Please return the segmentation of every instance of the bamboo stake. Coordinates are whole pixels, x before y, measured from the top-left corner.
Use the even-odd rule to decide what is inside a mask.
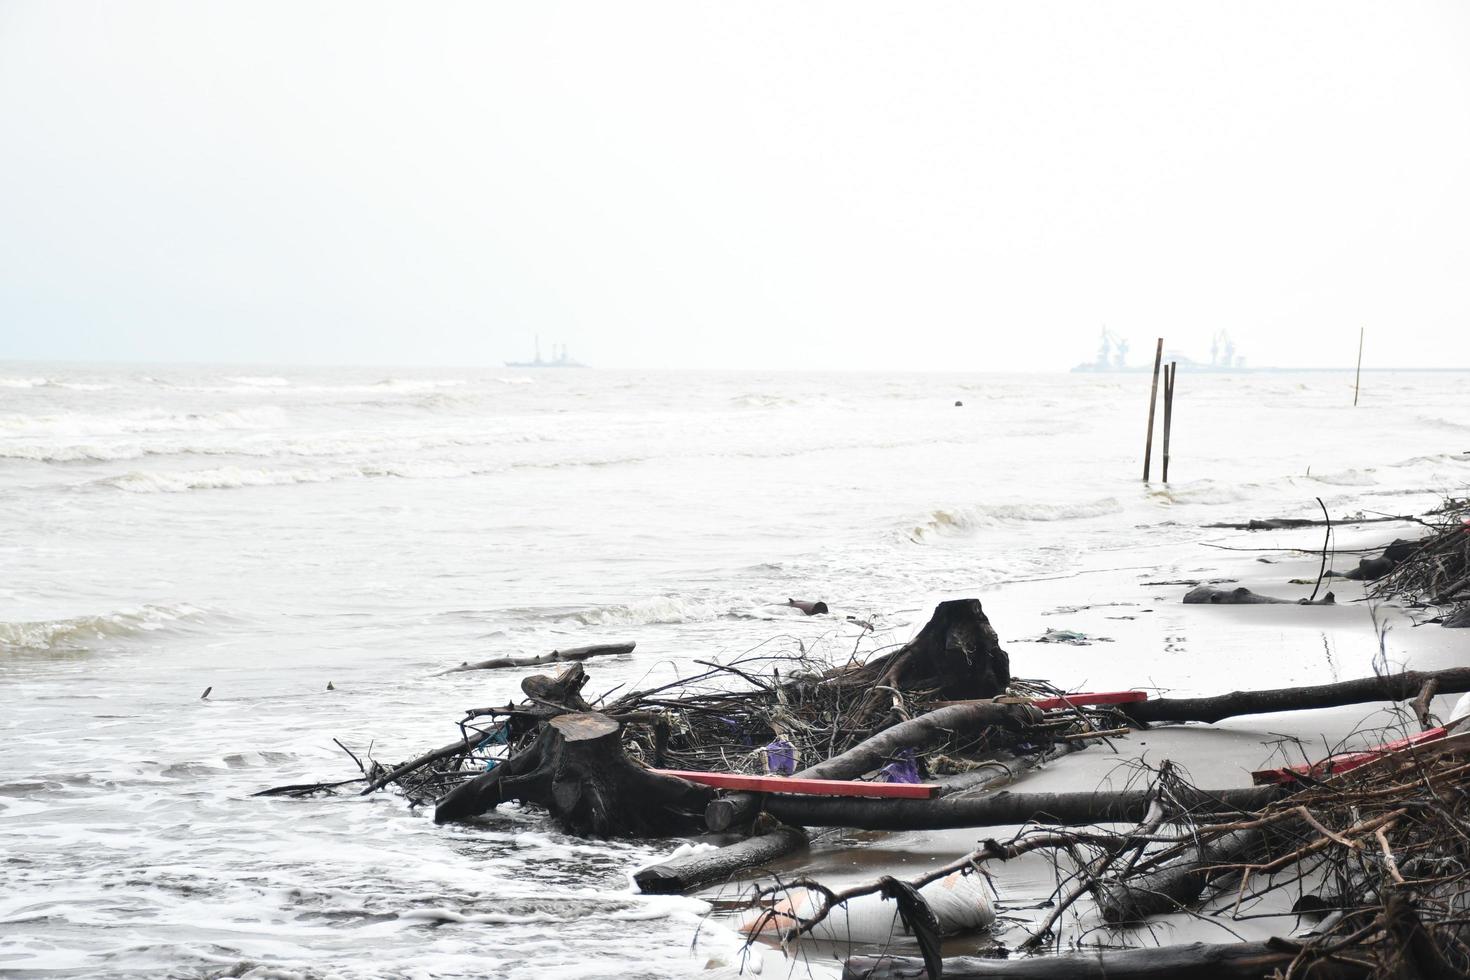
[[[1146,484],[1149,480],[1150,474],[1152,445],[1160,369],[1162,361],[1163,338],[1159,338],[1157,343],[1149,408],[1143,479]]]
[[[1172,405],[1175,387],[1175,380],[1177,373],[1177,362],[1173,362],[1164,370],[1164,405],[1162,469],[1162,479],[1164,483],[1168,483],[1169,475],[1171,422],[1172,418]]]
[[[1354,407],[1358,406],[1360,380],[1361,374],[1361,367],[1363,348],[1364,334],[1365,328],[1360,327],[1360,342],[1355,379]]]

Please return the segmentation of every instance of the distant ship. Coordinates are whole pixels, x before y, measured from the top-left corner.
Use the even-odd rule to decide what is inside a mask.
[[[1228,333],[1222,330],[1215,334],[1212,340],[1210,363],[1199,362],[1174,351],[1165,350],[1163,357],[1165,363],[1176,362],[1180,369],[1190,372],[1236,372],[1249,371],[1244,358],[1236,354],[1235,346]],[[1094,361],[1078,365],[1071,370],[1076,373],[1145,372],[1152,370],[1152,362],[1135,366],[1127,363],[1129,342],[1105,327],[1102,332],[1102,343]]]
[[[505,362],[505,367],[516,368],[586,368],[586,365],[570,358],[566,346],[553,344],[552,359],[544,361],[541,355],[538,335],[535,345],[535,357],[533,361],[527,362]]]

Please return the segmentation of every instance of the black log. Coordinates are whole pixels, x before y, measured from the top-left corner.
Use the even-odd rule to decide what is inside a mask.
[[[765,798],[763,810],[783,822],[811,826],[831,826],[869,830],[927,830],[1018,825],[1030,822],[1072,826],[1099,823],[1136,823],[1146,818],[1152,795],[1143,789],[1113,792],[1017,793],[1007,791],[953,795],[930,800],[800,796],[773,794]],[[1189,800],[1190,809],[1203,812],[1254,811],[1281,797],[1283,791],[1277,786],[1198,791],[1198,796]]]
[[[1187,604],[1287,604],[1310,605],[1335,605],[1335,598],[1332,592],[1326,593],[1322,599],[1313,601],[1308,599],[1294,600],[1285,599],[1258,594],[1244,587],[1227,590],[1201,584],[1187,593],[1182,601]]]
[[[703,810],[712,791],[677,778],[653,773],[632,762],[624,753],[617,721],[595,712],[565,713],[548,721],[531,747],[447,794],[436,807],[435,820],[439,823],[476,816],[512,799],[546,807],[565,831],[584,836],[658,836],[695,832],[701,827]]]
[[[630,653],[636,648],[636,642],[592,645],[553,651],[549,654],[521,657],[502,656],[473,663],[465,663],[441,673],[446,674],[468,671],[535,666],[557,662],[578,662],[595,657]]]
[[[1230,833],[1192,849],[1178,859],[1149,872],[1121,881],[1111,881],[1100,884],[1093,893],[1102,918],[1112,924],[1140,922],[1152,915],[1178,911],[1196,902],[1212,880],[1226,873],[1220,866],[1238,864],[1264,846],[1265,836],[1260,830],[1244,830]]]
[[[1437,680],[1439,692],[1444,694],[1470,692],[1470,668],[1451,668],[1438,671],[1412,671],[1358,679],[1332,684],[1257,691],[1239,691],[1215,697],[1148,700],[1119,706],[1127,715],[1139,722],[1171,722],[1194,721],[1213,723],[1231,716],[1333,707],[1364,703],[1410,700],[1416,696],[1428,680]]]
[[[1149,948],[1093,951],[1060,955],[1009,959],[949,958],[942,963],[945,980],[1174,980],[1183,976],[1193,980],[1261,980],[1290,965],[1296,957],[1294,949],[1269,941],[1264,943],[1192,944]],[[913,980],[927,976],[923,959],[907,957],[862,957],[847,959],[842,980]],[[1371,967],[1344,960],[1312,960],[1306,957],[1291,974],[1304,980],[1362,980],[1370,975]]]
[[[805,833],[798,828],[778,827],[769,832],[757,835],[715,850],[685,856],[640,870],[633,876],[641,892],[653,894],[670,894],[683,892],[714,882],[727,880],[737,874],[799,850],[808,843]]]
[[[1040,721],[1041,713],[1024,705],[1009,705],[990,702],[970,702],[944,707],[884,730],[837,756],[794,773],[799,778],[845,780],[855,779],[882,767],[906,748],[918,748],[939,742],[955,734],[974,734],[987,727],[1002,726],[1016,729],[1031,721]],[[759,796],[751,793],[727,794],[711,806],[715,810],[706,814],[707,826],[723,830],[750,821],[759,808]]]
[[[853,678],[867,686],[884,686],[899,690],[936,690],[933,696],[939,700],[990,698],[1004,693],[1010,682],[1009,656],[999,645],[998,636],[988,620],[978,599],[940,601],[928,622],[914,639],[898,650],[874,659],[852,674]],[[873,695],[879,703],[888,695],[875,690]]]

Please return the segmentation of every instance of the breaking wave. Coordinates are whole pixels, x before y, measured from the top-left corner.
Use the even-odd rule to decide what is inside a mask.
[[[398,465],[333,466],[296,469],[244,468],[235,466],[189,471],[137,471],[93,481],[87,485],[105,487],[136,493],[174,493],[191,491],[322,483],[348,479],[396,478],[411,479],[446,479],[474,475],[477,470],[450,464],[421,463]]]
[[[1151,498],[1177,504],[1213,505],[1235,503],[1257,498],[1264,485],[1255,483],[1237,484],[1228,484],[1206,479],[1195,481],[1182,485],[1162,486],[1151,489],[1149,493]]]
[[[1352,487],[1377,485],[1378,481],[1373,475],[1373,470],[1348,469],[1340,471],[1322,474],[1312,474],[1311,479],[1324,484],[1335,486],[1348,486]]]
[[[278,427],[287,424],[288,416],[283,408],[272,404],[212,413],[171,413],[160,411],[137,411],[111,415],[68,413],[41,416],[22,413],[0,414],[0,432],[20,436],[58,436],[78,438],[126,434],[181,432],[201,432]]]
[[[757,408],[761,409],[787,407],[798,405],[799,401],[793,397],[772,394],[752,393],[733,397],[730,401],[733,406],[744,408]]]
[[[1040,503],[984,505],[953,509],[940,509],[933,511],[925,521],[913,527],[909,532],[909,537],[917,542],[938,536],[969,533],[978,529],[1016,522],[1048,522],[1086,519],[1122,513],[1122,504],[1115,498],[1109,497],[1086,502],[1071,504],[1052,504]]]
[[[239,377],[230,377],[226,379],[236,384],[251,387],[283,387],[288,386],[292,383],[286,378],[273,376],[243,376]]]
[[[655,596],[629,603],[596,607],[571,613],[567,618],[579,624],[589,626],[630,626],[706,622],[728,617],[732,614],[728,603],[717,603],[705,600],[688,599],[669,596]]]
[[[204,611],[188,605],[165,606],[151,604],[102,615],[86,616],[48,621],[18,622],[0,622],[0,652],[83,649],[94,641],[129,637],[163,629],[182,622],[200,618]]]
[[[100,391],[114,389],[118,386],[112,384],[59,381],[43,377],[0,377],[0,388],[57,388],[80,391]]]

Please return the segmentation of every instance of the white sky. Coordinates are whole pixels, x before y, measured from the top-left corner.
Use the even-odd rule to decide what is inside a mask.
[[[992,369],[1061,369],[1091,357],[1103,324],[1132,339],[1135,362],[1158,334],[1194,357],[1207,357],[1211,333],[1227,328],[1252,364],[1351,364],[1364,325],[1370,366],[1470,363],[1470,5],[1459,3],[864,3],[366,3],[0,2],[0,358],[476,364],[529,355],[535,334],[599,366]]]

